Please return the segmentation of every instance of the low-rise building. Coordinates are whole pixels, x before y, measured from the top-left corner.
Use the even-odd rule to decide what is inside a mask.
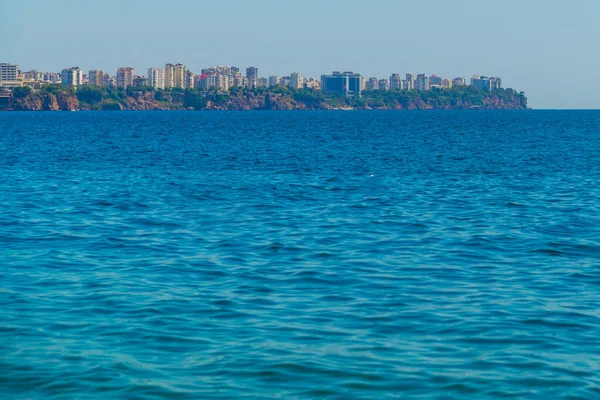
[[[442,78],[436,75],[433,75],[429,77],[430,88],[434,87],[439,88],[441,88],[442,84]]]
[[[53,72],[43,73],[43,81],[45,82],[52,83],[52,84],[60,82],[61,78],[61,74],[59,73]]]
[[[452,86],[464,86],[466,85],[466,81],[465,78],[457,77],[452,80]]]
[[[139,75],[134,75],[133,80],[133,86],[141,87],[146,86],[148,86],[148,81],[146,77]]]
[[[307,89],[311,89],[320,90],[321,88],[321,83],[320,81],[312,77],[306,80],[305,81],[305,86]]]
[[[481,90],[488,91],[498,89],[502,87],[502,83],[500,78],[496,77],[490,77],[475,75],[471,79],[471,85]]]
[[[43,81],[43,73],[36,70],[32,70],[23,73],[23,78],[28,81]]]

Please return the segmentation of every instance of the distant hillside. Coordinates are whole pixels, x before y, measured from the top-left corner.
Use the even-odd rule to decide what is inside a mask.
[[[11,110],[47,111],[64,110],[254,110],[317,110],[350,109],[409,110],[435,109],[439,110],[468,109],[527,110],[527,99],[523,93],[519,93],[511,89],[501,89],[490,92],[485,92],[470,86],[463,86],[445,90],[431,90],[426,92],[408,91],[379,91],[363,92],[362,97],[348,97],[325,95],[319,91],[307,89],[297,90],[285,87],[245,89],[233,88],[228,92],[221,92],[214,90],[182,89],[157,90],[147,87],[132,87],[115,89],[91,86],[82,86],[78,88],[47,85],[38,90],[33,90],[27,87],[16,88],[7,108]]]

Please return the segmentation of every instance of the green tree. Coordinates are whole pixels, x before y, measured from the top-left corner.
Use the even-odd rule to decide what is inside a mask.
[[[20,87],[16,87],[12,90],[14,98],[16,99],[20,99],[25,97],[29,95],[32,91],[31,87],[27,86],[22,86]]]

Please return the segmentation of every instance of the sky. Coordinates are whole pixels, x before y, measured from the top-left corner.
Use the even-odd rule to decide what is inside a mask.
[[[22,70],[59,71],[64,68],[78,66],[84,70],[101,69],[115,74],[118,67],[130,66],[144,76],[149,67],[164,67],[165,63],[182,63],[195,72],[212,65],[257,66],[260,76],[285,75],[294,72],[317,78],[334,70],[348,70],[358,72],[367,77],[389,78],[390,74],[410,72],[469,78],[474,74],[502,77],[504,86],[525,92],[532,108],[600,109],[600,0],[429,0],[425,1],[383,0],[253,0],[249,1],[163,0],[104,0],[98,3],[75,0],[28,0],[10,1],[2,1],[0,17],[0,62],[18,63]]]

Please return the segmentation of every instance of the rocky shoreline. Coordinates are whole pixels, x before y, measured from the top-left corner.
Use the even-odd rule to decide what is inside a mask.
[[[412,91],[399,92],[365,92],[362,97],[350,98],[323,95],[319,92],[283,90],[279,91],[257,90],[238,90],[227,93],[217,92],[203,92],[195,90],[157,90],[130,88],[123,90],[113,90],[102,88],[87,88],[83,87],[78,90],[59,88],[51,90],[25,90],[15,92],[3,109],[11,111],[61,111],[84,110],[271,110],[437,110],[472,109],[501,110],[527,110],[527,99],[523,93],[518,93],[509,89],[491,92],[481,92],[474,89],[464,89],[460,92],[451,90],[421,93]]]

